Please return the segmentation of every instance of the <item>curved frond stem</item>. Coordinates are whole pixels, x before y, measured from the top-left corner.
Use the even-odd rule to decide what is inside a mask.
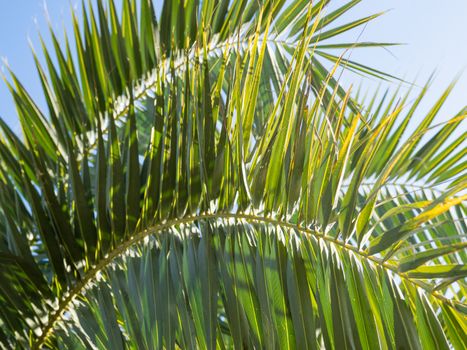
[[[133,245],[140,242],[145,238],[153,234],[160,233],[172,227],[184,224],[190,224],[200,220],[227,220],[232,219],[246,222],[267,224],[298,231],[306,235],[314,237],[335,245],[344,250],[349,251],[393,273],[403,279],[422,289],[426,292],[442,302],[452,306],[455,304],[465,308],[467,305],[458,301],[449,299],[430,288],[426,284],[408,277],[407,274],[399,272],[396,266],[392,265],[389,261],[370,255],[354,246],[338,240],[332,237],[303,226],[286,221],[269,217],[263,217],[255,214],[239,213],[220,212],[218,213],[204,213],[166,221],[150,227],[131,237],[117,246],[111,251],[96,265],[86,272],[85,276],[70,290],[58,304],[58,309],[51,313],[41,334],[32,345],[32,349],[40,349],[50,335],[56,323],[60,321],[64,313],[76,297],[81,294],[89,283],[116,258],[122,254]]]
[[[183,73],[187,63],[187,57],[189,64],[193,64],[193,60],[197,60],[202,61],[203,57],[202,53],[195,55],[196,50],[196,44],[184,55],[173,62],[173,67],[170,67],[172,58],[170,57],[163,58],[160,64],[150,72],[146,73],[146,77],[142,78],[139,82],[136,82],[131,95],[135,101],[139,100],[147,96],[156,86],[157,80],[151,78],[157,75],[159,70],[170,68],[173,71]],[[208,56],[214,52],[225,49],[237,49],[244,48],[253,39],[255,34],[240,38],[236,35],[227,40],[207,48],[207,54]],[[131,106],[131,102],[129,98],[130,94],[123,94],[115,98],[113,118],[117,121],[128,113]],[[272,39],[268,37],[265,42],[273,44],[287,46],[294,49],[300,42],[291,42],[284,40],[280,40]],[[97,146],[97,139],[92,142],[83,151],[88,153]],[[105,126],[101,129],[105,133],[109,129]],[[258,44],[259,48],[263,40],[259,39]],[[167,75],[168,80],[171,75]]]
[[[188,53],[176,59],[171,63],[172,57],[163,58],[160,64],[149,72],[138,82],[134,82],[134,87],[131,94],[124,94],[116,97],[115,100],[112,116],[117,122],[128,113],[131,106],[131,102],[128,96],[132,95],[135,101],[142,99],[148,96],[150,92],[154,90],[158,81],[154,78],[160,70],[167,71],[169,67],[174,72],[183,73],[187,65],[187,58],[190,65],[195,60],[203,61],[203,53],[195,54],[197,49],[195,43]],[[206,48],[207,56],[211,55],[215,52],[221,50],[246,50],[250,41],[254,39],[255,33],[244,37],[232,36],[227,40],[218,43],[212,46],[210,45]],[[300,45],[300,41],[291,42],[291,41],[280,39],[276,36],[268,36],[266,39],[262,38],[258,39],[257,47],[261,47],[263,42],[266,41],[267,45],[278,45],[293,51]],[[87,154],[95,148],[97,144],[97,138],[86,146],[83,150],[83,154]],[[307,50],[310,53],[315,50],[315,44],[311,43]],[[103,126],[102,130],[104,133],[108,131],[108,127]],[[335,64],[337,69],[339,62]],[[166,76],[169,80],[170,74]],[[173,63],[173,67],[169,66]]]

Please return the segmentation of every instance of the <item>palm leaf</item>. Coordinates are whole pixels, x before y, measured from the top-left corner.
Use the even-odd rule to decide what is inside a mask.
[[[82,29],[75,21],[75,40],[79,64],[75,67],[68,45],[63,56],[57,43],[57,67],[47,58],[49,75],[38,65],[50,114],[46,117],[15,78],[11,85],[24,135],[19,139],[2,121],[0,143],[0,303],[0,344],[7,348],[211,348],[463,348],[466,325],[466,275],[465,142],[449,137],[463,126],[464,110],[441,125],[433,122],[452,87],[436,102],[416,129],[410,127],[425,91],[408,107],[409,95],[371,103],[363,110],[332,74],[346,61],[334,56],[334,68],[328,72],[317,59],[315,48],[320,31],[328,37],[366,22],[367,18],[333,30],[323,29],[359,1],[353,1],[325,17],[321,10],[328,0],[311,5],[303,1],[261,3],[246,1],[163,2],[160,22],[155,21],[153,3],[126,0],[120,18],[113,2],[86,10]],[[283,45],[276,39],[290,33],[290,41]]]

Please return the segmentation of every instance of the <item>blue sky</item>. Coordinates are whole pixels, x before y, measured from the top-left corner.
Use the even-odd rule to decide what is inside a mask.
[[[381,49],[354,50],[351,55],[351,59],[365,63],[379,69],[420,85],[424,84],[434,71],[435,79],[431,86],[424,106],[428,107],[459,74],[459,80],[440,115],[442,121],[459,112],[467,103],[467,0],[451,0],[441,5],[439,1],[429,0],[385,0],[379,1],[365,0],[349,14],[348,19],[364,16],[368,14],[388,10],[388,12],[369,24],[364,29],[348,35],[348,40],[355,40],[359,35],[361,41],[371,41],[404,43],[405,45],[391,48],[389,53]],[[363,82],[363,87],[371,91],[377,87],[380,82],[366,78]],[[345,83],[359,84],[359,79],[354,76],[348,76],[343,79]]]
[[[342,41],[355,40],[358,36],[363,42],[369,40],[407,43],[403,46],[391,48],[391,53],[381,49],[366,49],[352,52],[351,58],[387,72],[421,84],[436,70],[436,78],[430,90],[430,97],[435,98],[458,74],[467,69],[467,0],[451,0],[441,7],[439,1],[429,0],[365,0],[349,13],[345,19],[352,20],[358,17],[389,9],[390,11],[365,27],[346,36]],[[81,0],[0,0],[3,8],[0,12],[0,57],[8,62],[9,66],[14,70],[34,98],[41,100],[41,91],[29,46],[29,39],[39,52],[39,42],[37,32],[41,31],[47,39],[47,16],[56,31],[63,32],[64,27],[70,33],[70,8],[81,3]],[[461,77],[442,114],[442,119],[447,119],[467,104],[467,70]],[[3,80],[0,84],[0,114],[14,129],[18,128],[13,104]],[[363,90],[374,90],[379,82],[371,79],[362,79],[353,75],[346,74],[341,78],[345,85],[362,83]],[[4,70],[2,62],[0,66]]]

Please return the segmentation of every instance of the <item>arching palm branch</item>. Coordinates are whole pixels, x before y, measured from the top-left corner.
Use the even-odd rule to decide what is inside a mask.
[[[84,9],[84,27],[75,22],[76,60],[67,41],[64,50],[55,38],[56,60],[44,49],[48,73],[37,63],[49,109],[46,117],[13,75],[11,87],[24,135],[21,139],[1,121],[0,164],[0,345],[5,348],[113,349],[200,348],[429,348],[467,348],[465,168],[465,133],[452,140],[461,128],[466,110],[441,124],[433,122],[452,87],[435,104],[417,126],[411,126],[426,88],[409,104],[409,94],[358,104],[333,76],[339,64],[371,74],[384,74],[322,51],[375,44],[324,44],[324,40],[371,20],[373,16],[331,30],[333,21],[360,1],[352,1],[325,16],[322,10],[329,1],[311,4],[307,1],[166,1],[154,9],[151,1],[126,1],[120,18],[112,1]],[[335,68],[328,72],[319,57],[334,60]]]

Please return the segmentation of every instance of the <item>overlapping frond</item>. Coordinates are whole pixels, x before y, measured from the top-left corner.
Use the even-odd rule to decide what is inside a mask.
[[[332,75],[342,62],[339,58],[329,73],[317,59],[316,44],[370,19],[365,19],[331,30],[323,29],[359,1],[353,1],[326,16],[320,10],[328,1],[310,5],[304,1],[251,2],[209,1],[184,3],[164,1],[157,24],[151,2],[142,1],[137,19],[135,1],[127,0],[120,19],[111,1],[106,9],[99,3],[96,16],[88,7],[83,30],[75,25],[80,74],[72,62],[69,45],[61,60],[59,44],[58,68],[48,57],[48,74],[38,65],[50,111],[47,116],[38,109],[17,80],[13,78],[12,89],[23,131],[21,139],[1,121],[0,154],[0,344],[5,347],[58,348],[258,348],[465,348],[467,304],[466,293],[467,259],[465,141],[462,137],[451,140],[450,135],[461,130],[466,111],[437,126],[435,118],[451,86],[416,127],[412,127],[424,90],[411,105],[406,100],[374,101],[363,111]],[[120,108],[118,96],[126,96]]]
[[[196,55],[205,56],[211,64],[212,74],[218,76],[223,53],[228,46],[232,55],[243,54],[253,40],[265,41],[264,69],[268,71],[260,87],[260,99],[272,98],[279,90],[291,58],[298,44],[302,28],[306,20],[309,1],[300,0],[290,1],[269,1],[259,2],[255,0],[229,1],[187,1],[182,5],[177,1],[154,2],[150,0],[140,1],[140,7],[134,1],[122,0],[122,14],[118,15],[114,0],[104,2],[98,1],[95,6],[82,6],[83,23],[73,16],[74,32],[72,36],[76,47],[72,49],[67,38],[63,47],[52,30],[53,53],[42,44],[47,70],[36,60],[37,66],[43,85],[51,117],[64,117],[69,130],[78,133],[85,133],[95,128],[99,114],[111,111],[116,122],[127,113],[130,102],[129,87],[136,99],[151,98],[157,79],[163,69],[167,72],[172,61],[174,67],[173,74],[183,74],[186,65],[184,57],[189,57],[190,66],[196,61]],[[316,31],[307,48],[308,58],[318,47],[320,56],[326,55],[326,46],[319,47],[321,42],[326,42],[342,33],[358,27],[379,16],[374,15],[337,27],[333,23],[362,0],[348,1],[341,7],[324,15],[330,0],[324,0],[314,3],[309,20],[316,23]],[[321,90],[328,72],[318,55],[314,55],[312,91],[317,92]],[[384,73],[362,66],[352,66],[363,73],[385,77]],[[84,148],[95,148],[96,140],[91,131]],[[373,45],[386,46],[392,44],[382,43],[356,43],[354,47]],[[15,80],[15,94],[23,95],[23,88]],[[339,87],[337,95],[343,98],[345,91]],[[196,53],[202,43],[206,46],[203,52]],[[332,78],[329,84],[333,89],[337,82]],[[269,21],[269,35],[265,36],[266,25]],[[329,100],[332,91],[326,91],[325,98]],[[342,66],[349,66],[349,62],[343,62]],[[345,43],[340,50],[348,48]],[[330,49],[335,52],[335,46]]]

